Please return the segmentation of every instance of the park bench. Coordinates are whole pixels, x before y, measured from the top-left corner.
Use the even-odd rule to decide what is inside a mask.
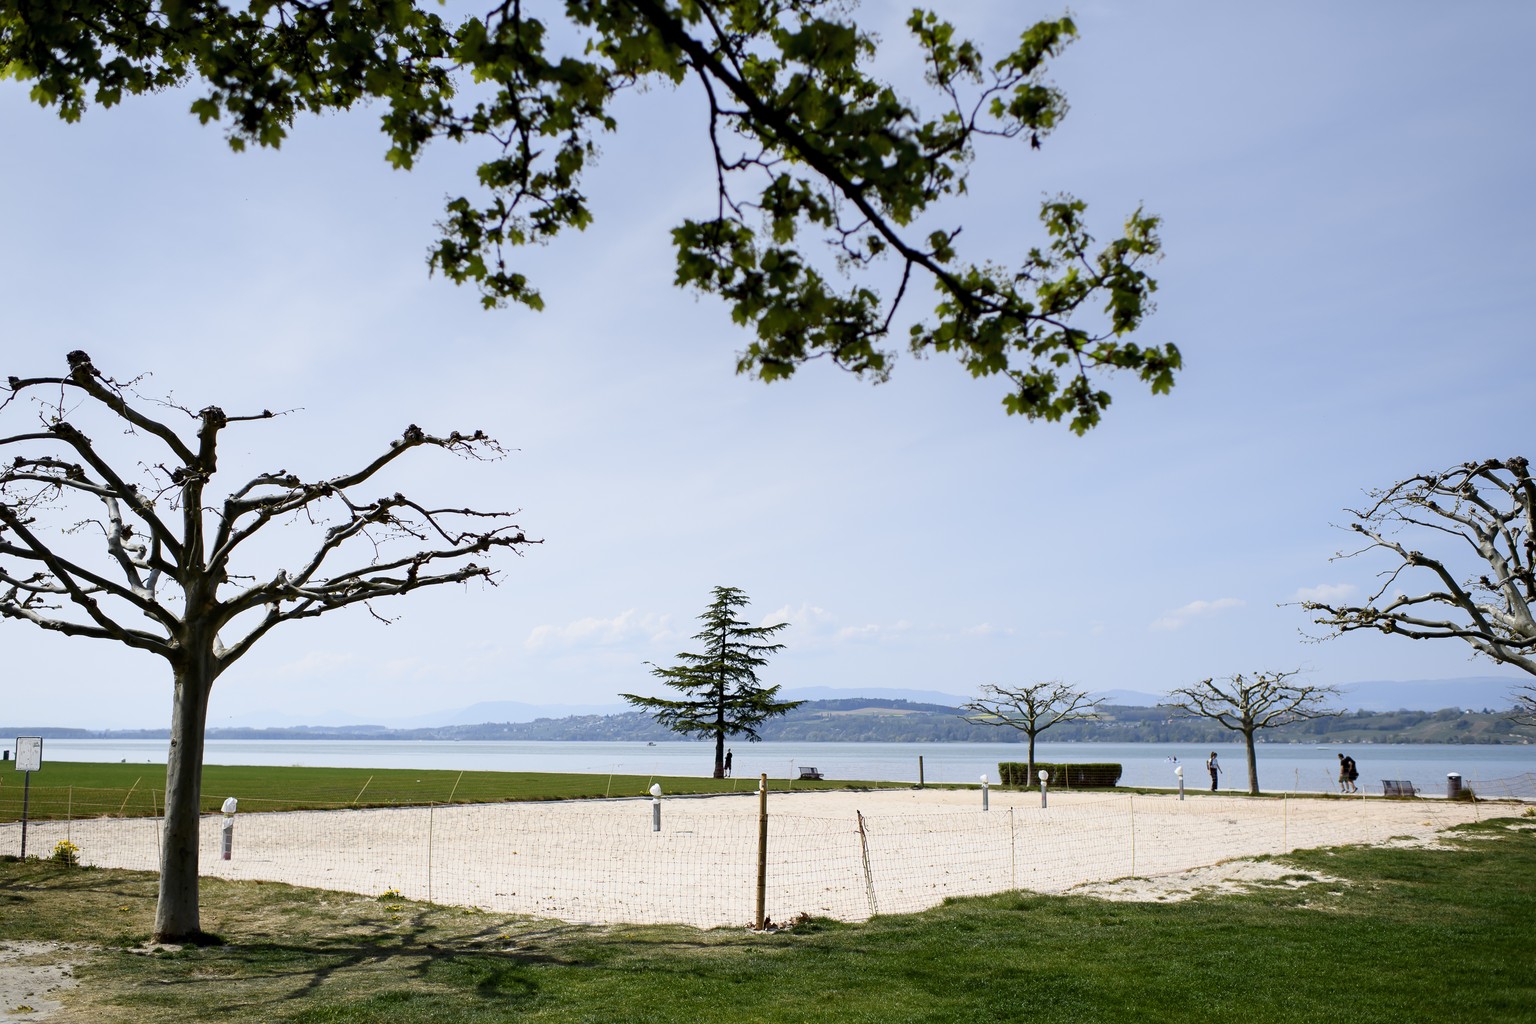
[[[799,767],[799,780],[823,780],[823,775],[816,767]]]
[[[1391,797],[1413,797],[1417,795],[1417,791],[1410,781],[1402,780],[1382,780],[1384,796]]]

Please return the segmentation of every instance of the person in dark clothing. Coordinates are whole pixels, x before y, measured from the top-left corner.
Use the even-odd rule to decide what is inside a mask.
[[[725,755],[723,765],[725,777],[731,777],[733,757],[733,752],[728,749]]]
[[[1356,782],[1358,775],[1356,763],[1351,756],[1340,753],[1339,758],[1340,765],[1339,780],[1342,793],[1358,793]]]
[[[1216,792],[1218,785],[1218,781],[1221,768],[1218,762],[1218,757],[1217,753],[1213,751],[1208,760],[1206,766],[1210,774],[1211,782],[1211,791]]]

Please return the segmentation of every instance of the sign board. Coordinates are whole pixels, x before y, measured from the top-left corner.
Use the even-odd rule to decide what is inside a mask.
[[[16,742],[16,758],[15,765],[17,770],[25,772],[31,772],[40,770],[42,758],[42,737],[17,737]]]

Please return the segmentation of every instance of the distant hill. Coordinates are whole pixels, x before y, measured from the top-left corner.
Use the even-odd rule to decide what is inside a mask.
[[[1519,677],[1478,676],[1449,679],[1417,680],[1378,680],[1351,682],[1339,685],[1344,694],[1343,704],[1352,710],[1393,711],[1402,709],[1435,710],[1450,707],[1498,710],[1507,709],[1511,704],[1510,693],[1516,686],[1526,684]]]
[[[1522,677],[1477,676],[1460,678],[1410,681],[1370,680],[1340,684],[1345,694],[1343,707],[1373,711],[1434,710],[1449,707],[1496,711],[1509,707],[1509,692],[1522,681]],[[405,730],[498,723],[530,724],[542,719],[617,715],[629,712],[629,706],[619,701],[584,705],[564,703],[543,705],[511,700],[482,702],[458,708],[430,710],[404,716],[380,717],[369,711],[368,725],[388,729]],[[960,694],[931,690],[913,690],[889,687],[786,686],[781,695],[786,699],[817,702],[856,699],[869,702],[890,701],[957,707],[978,694],[973,690]],[[363,716],[353,711],[323,707],[296,713],[290,708],[279,711],[252,712],[221,720],[224,728],[308,727],[339,728],[357,725]],[[1120,687],[1094,691],[1092,695],[1118,707],[1154,707],[1165,696],[1143,689]],[[324,699],[324,691],[317,691],[317,701]]]
[[[1017,729],[968,721],[954,705],[879,698],[845,698],[810,701],[760,728],[764,740],[792,742],[1023,742],[1027,737]],[[209,728],[209,739],[436,740],[662,741],[678,738],[641,711],[626,711],[614,714],[586,714],[540,718],[530,722],[486,722],[400,729],[377,725],[284,727],[280,728]],[[1536,743],[1536,728],[1517,725],[1504,715],[1448,708],[1437,711],[1352,712],[1341,717],[1318,719],[1264,732],[1266,741],[1338,744],[1368,742],[1482,743]],[[1060,723],[1041,735],[1052,742],[1220,742],[1236,735],[1209,720],[1172,717],[1164,708],[1106,704],[1098,721]],[[8,733],[66,738],[158,739],[169,736],[165,730],[93,732],[75,729],[33,729]]]

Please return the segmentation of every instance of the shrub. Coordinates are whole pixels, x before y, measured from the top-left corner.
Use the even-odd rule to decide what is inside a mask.
[[[1049,773],[1048,784],[1054,787],[1079,788],[1112,788],[1117,786],[1122,772],[1122,765],[1117,763],[1052,763],[1036,762],[1035,771],[1045,770]],[[1029,775],[1028,764],[1017,762],[1004,762],[998,764],[1000,784],[1007,786],[1033,786],[1038,784],[1037,775]]]

